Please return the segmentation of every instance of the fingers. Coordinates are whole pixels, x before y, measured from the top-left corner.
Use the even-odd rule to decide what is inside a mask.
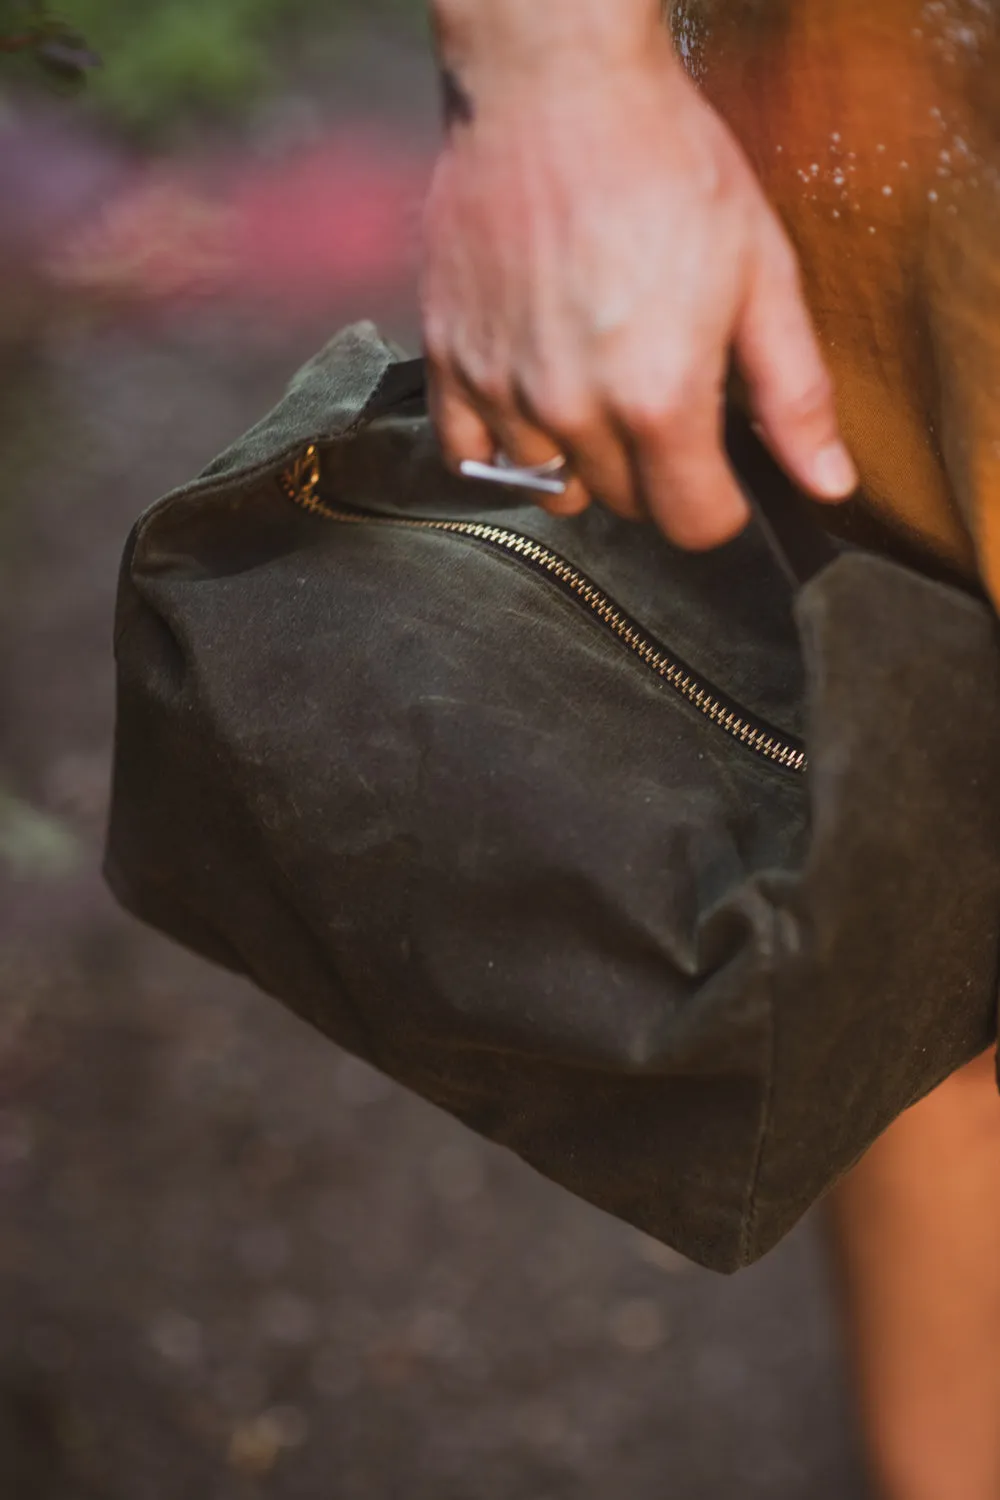
[[[646,513],[636,489],[629,461],[620,437],[615,431],[608,412],[595,400],[589,400],[582,390],[565,389],[561,394],[553,384],[520,393],[519,408],[537,428],[547,433],[565,456],[575,477],[574,492],[596,499],[624,518],[639,519]]]
[[[671,389],[657,398],[654,388],[631,399],[621,396],[603,406],[582,399],[556,399],[551,389],[519,394],[515,399],[485,399],[449,370],[437,371],[432,380],[432,412],[447,462],[456,469],[465,458],[492,464],[499,449],[520,466],[541,465],[560,453],[567,458],[572,476],[562,496],[537,496],[537,502],[553,515],[580,514],[595,496],[624,519],[651,518],[676,545],[697,551],[723,544],[744,528],[749,519],[749,506],[728,465],[723,442],[722,353],[716,371],[670,382]],[[798,473],[777,442],[778,454]]]
[[[466,382],[445,367],[431,367],[430,384],[430,410],[445,460],[455,471],[467,458],[492,465],[498,452],[502,452],[517,466],[533,466],[546,463],[558,454],[570,456],[557,437],[530,420],[512,401],[489,401],[476,395]],[[586,486],[572,473],[562,495],[537,495],[537,503],[554,515],[575,515],[589,507],[591,497]]]
[[[741,531],[749,520],[749,506],[730,470],[723,447],[723,410],[719,386],[699,393],[689,392],[679,401],[648,402],[641,407],[634,403],[622,411],[621,418],[637,481],[651,517],[674,543],[689,550],[705,550],[726,542]]]
[[[497,439],[497,446],[515,465],[529,467],[544,464],[559,454],[572,464],[571,456],[557,437],[523,415],[519,409],[499,409],[490,420]],[[536,502],[551,514],[565,516],[580,514],[589,506],[592,497],[571,466],[564,493],[560,495],[537,495]]]
[[[652,518],[673,541],[686,548],[705,549],[723,543],[743,528],[748,518],[748,506],[728,467],[722,447],[722,411],[719,391],[708,386],[698,398],[690,390],[680,399],[619,401],[615,410],[567,398],[558,400],[551,389],[519,394],[516,400],[490,402],[474,393],[461,378],[446,370],[434,372],[431,387],[431,409],[446,461],[456,469],[464,458],[492,463],[499,449],[520,466],[543,464],[559,452],[567,458],[572,474],[563,496],[539,496],[537,502],[551,514],[566,516],[581,513],[595,496],[624,519]]]
[[[446,369],[439,366],[429,366],[429,409],[445,462],[456,472],[463,460],[473,460],[491,464],[495,453],[496,444],[485,422],[470,401],[466,392]]]
[[[736,354],[749,389],[755,414],[775,455],[797,481],[819,499],[833,502],[845,499],[858,487],[858,474],[839,434],[833,383],[825,365],[802,295],[796,259],[777,221],[772,235],[768,236],[757,261],[735,337]]]

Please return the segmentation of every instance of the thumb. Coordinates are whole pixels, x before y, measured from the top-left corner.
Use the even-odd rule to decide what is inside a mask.
[[[823,501],[845,500],[859,485],[855,465],[839,434],[833,383],[822,356],[803,296],[796,257],[778,222],[774,221],[773,234],[768,236],[756,264],[734,340],[737,359],[749,389],[753,410],[776,457],[799,484]]]

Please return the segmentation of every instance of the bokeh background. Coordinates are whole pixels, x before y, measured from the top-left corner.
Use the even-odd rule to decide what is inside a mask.
[[[438,133],[433,73],[419,0],[65,0],[59,13],[105,61],[75,92],[19,52],[0,55],[0,1496],[24,1500],[629,1500],[843,1500],[863,1492],[818,1226],[809,1223],[759,1267],[731,1281],[712,1277],[562,1192],[345,1056],[270,1002],[119,915],[98,874],[112,734],[111,620],[118,554],[139,510],[197,470],[276,400],[292,371],[342,322],[370,315],[403,344],[416,345],[415,280],[420,204]],[[0,37],[24,23],[29,0],[0,0]]]

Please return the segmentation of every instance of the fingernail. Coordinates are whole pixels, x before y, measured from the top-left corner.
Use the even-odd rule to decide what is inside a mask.
[[[852,459],[844,445],[838,441],[830,444],[818,453],[812,464],[812,481],[817,492],[831,498],[845,498],[858,488],[859,477]]]

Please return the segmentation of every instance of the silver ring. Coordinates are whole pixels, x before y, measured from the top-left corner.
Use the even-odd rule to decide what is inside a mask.
[[[563,455],[557,453],[549,460],[541,464],[528,466],[520,466],[515,464],[503,450],[497,450],[494,459],[494,464],[497,468],[531,475],[541,478],[562,477],[568,469],[568,463]]]
[[[460,465],[460,471],[465,477],[493,482],[530,490],[539,493],[559,495],[565,494],[569,472],[568,462],[563,455],[557,454],[551,459],[539,465],[531,466],[517,466],[503,451],[497,450],[492,464],[484,464],[474,460],[463,461]]]

